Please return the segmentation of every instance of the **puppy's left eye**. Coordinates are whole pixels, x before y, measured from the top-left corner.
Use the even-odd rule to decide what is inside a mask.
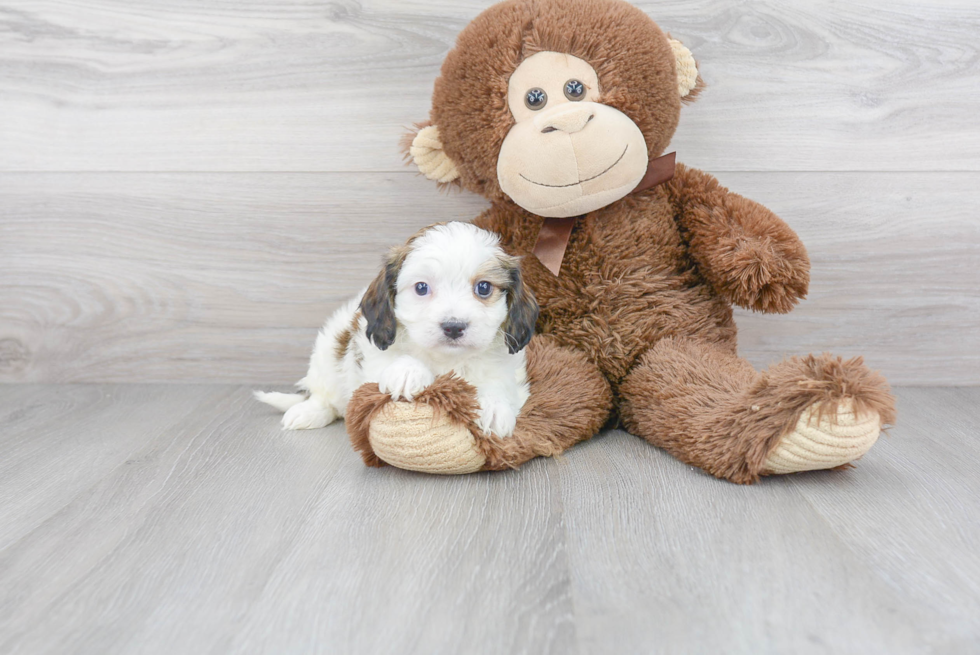
[[[420,282],[415,285],[415,290],[418,296],[424,296],[428,294],[429,288],[427,284],[423,282]]]
[[[492,294],[494,287],[490,282],[484,281],[479,281],[475,286],[475,291],[476,295],[482,298],[487,298]]]

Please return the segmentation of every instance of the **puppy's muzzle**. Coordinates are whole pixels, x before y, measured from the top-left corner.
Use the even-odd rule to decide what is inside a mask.
[[[451,340],[456,340],[462,337],[469,323],[455,320],[450,320],[441,323],[440,326],[442,329],[445,336]]]

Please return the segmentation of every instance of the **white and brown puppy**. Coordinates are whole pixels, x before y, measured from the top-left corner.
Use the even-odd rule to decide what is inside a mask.
[[[282,422],[285,429],[309,429],[322,427],[343,416],[352,393],[364,383],[377,382],[382,393],[410,401],[442,374],[453,372],[476,388],[480,407],[479,428],[503,438],[512,435],[518,414],[529,394],[523,350],[532,337],[539,310],[532,293],[522,282],[518,259],[505,254],[496,235],[467,223],[453,222],[424,228],[405,245],[392,250],[381,273],[359,298],[352,299],[332,315],[318,335],[306,377],[296,384],[302,393],[290,394],[255,392],[256,398],[285,412]]]

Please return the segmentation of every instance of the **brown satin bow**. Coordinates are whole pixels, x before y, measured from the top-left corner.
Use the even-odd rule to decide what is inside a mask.
[[[578,217],[566,218],[545,218],[539,233],[537,241],[532,252],[554,275],[558,276],[573,226]],[[676,152],[672,152],[650,161],[646,174],[631,193],[636,193],[647,190],[671,180],[675,174]]]

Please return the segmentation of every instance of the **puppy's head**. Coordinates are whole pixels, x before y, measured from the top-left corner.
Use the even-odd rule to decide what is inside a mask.
[[[466,223],[455,222],[426,228],[405,245],[390,252],[383,270],[365,293],[361,307],[368,324],[367,335],[382,351],[394,342],[398,325],[403,326],[410,340],[427,350],[457,354],[487,350],[500,337],[511,354],[518,352],[531,340],[538,314],[538,306],[532,293],[523,282],[518,259],[505,254],[496,235]]]

